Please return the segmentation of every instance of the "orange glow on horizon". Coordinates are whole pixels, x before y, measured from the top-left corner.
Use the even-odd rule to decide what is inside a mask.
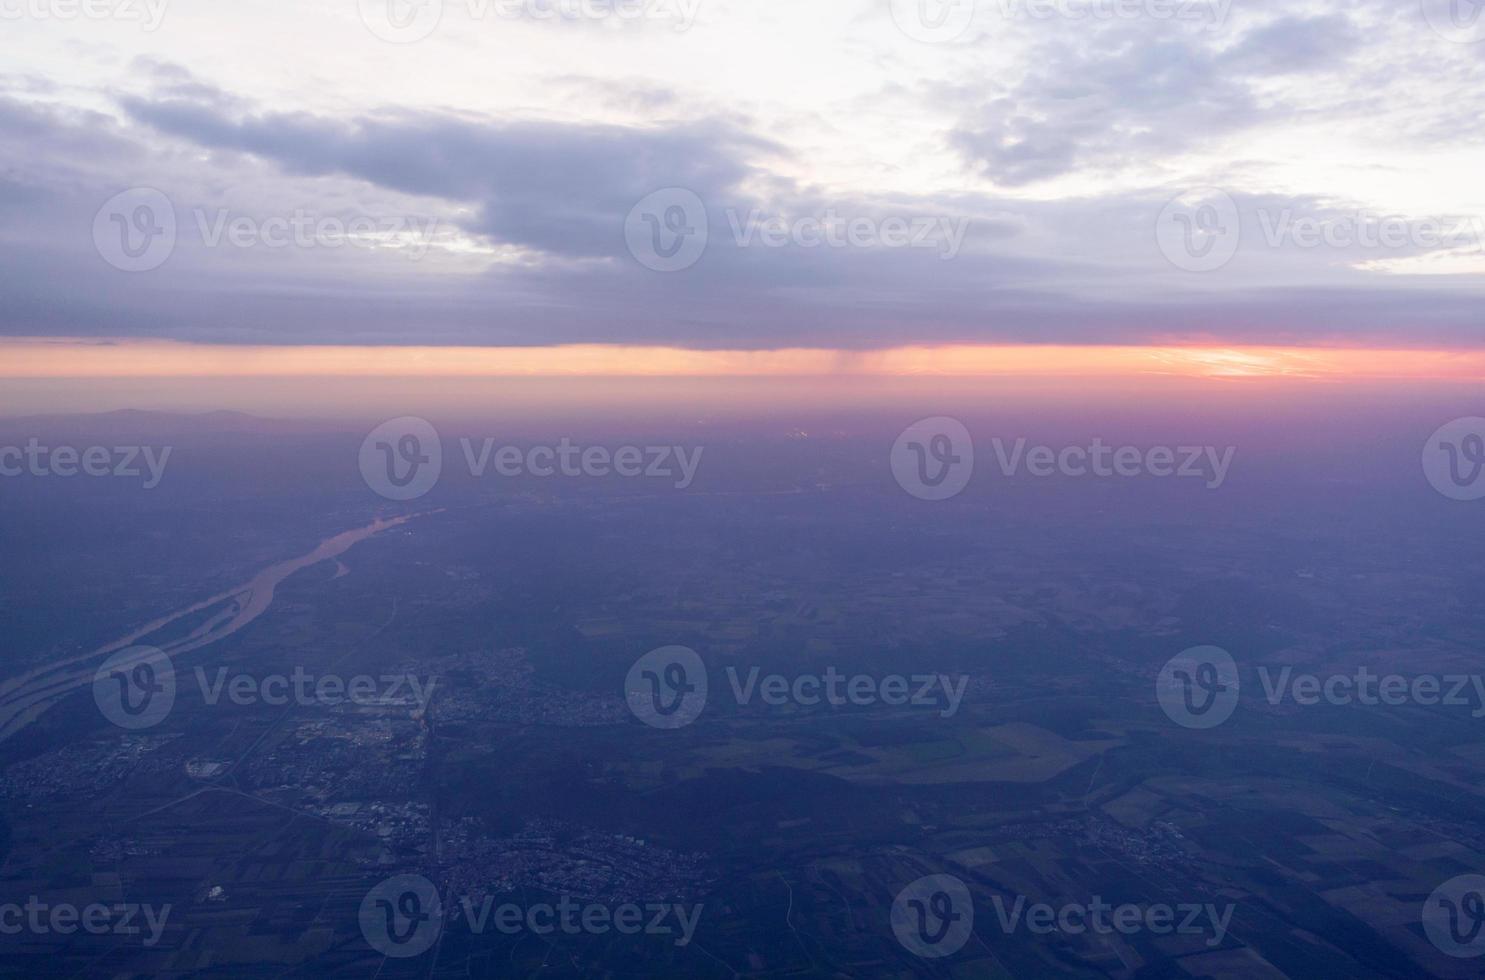
[[[993,345],[908,346],[872,351],[796,348],[772,350],[694,350],[675,347],[589,344],[537,347],[308,346],[207,345],[155,340],[92,341],[79,339],[0,339],[0,378],[411,377],[895,377],[1081,377],[1293,378],[1325,380],[1376,379],[1485,380],[1485,351],[1401,350],[1340,348]]]

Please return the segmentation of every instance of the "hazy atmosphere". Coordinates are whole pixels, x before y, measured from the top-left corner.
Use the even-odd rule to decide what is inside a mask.
[[[0,0],[0,718],[0,978],[426,978],[1104,980],[1465,979],[1485,965],[1485,301],[1485,3],[1471,0],[373,0]]]

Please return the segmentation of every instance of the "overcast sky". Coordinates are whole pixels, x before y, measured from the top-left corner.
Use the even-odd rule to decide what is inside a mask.
[[[1449,0],[1061,0],[831,0],[428,0],[416,7],[399,0],[85,0],[0,0],[6,54],[0,74],[0,332],[11,336],[158,337],[229,343],[547,344],[582,341],[721,347],[872,347],[941,342],[1320,344],[1477,348],[1485,338],[1485,112],[1485,17],[1451,21]]]

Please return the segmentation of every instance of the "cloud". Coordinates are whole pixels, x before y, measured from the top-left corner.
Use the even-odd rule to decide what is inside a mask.
[[[950,134],[950,142],[976,171],[1002,187],[1020,187],[1079,171],[1112,172],[1173,157],[1201,144],[1284,116],[1291,110],[1261,85],[1274,77],[1338,68],[1361,44],[1361,31],[1346,14],[1279,16],[1245,32],[1234,42],[1221,33],[1199,30],[1152,31],[1148,24],[1083,24],[1074,32],[1055,32],[1031,44],[1026,71],[1003,93],[968,108]]]
[[[475,209],[465,229],[497,240],[565,257],[613,257],[622,246],[617,223],[635,202],[658,187],[682,186],[710,199],[730,194],[752,173],[751,156],[781,152],[783,148],[722,122],[636,128],[542,122],[508,122],[443,114],[392,113],[345,122],[300,113],[233,116],[210,104],[177,99],[160,101],[132,98],[123,101],[130,118],[212,149],[241,151],[274,162],[293,175],[349,175],[399,192],[468,203]]]
[[[1190,41],[1169,40],[1153,44],[1137,44],[1126,34],[1110,31],[1109,47],[1090,48],[1058,41],[1043,53],[1040,67],[1029,73],[1006,95],[991,100],[966,115],[950,136],[951,142],[984,176],[1005,187],[1016,187],[1060,176],[1078,169],[1119,170],[1135,158],[1172,154],[1216,132],[1249,126],[1261,118],[1258,102],[1246,85],[1223,70],[1212,53]]]
[[[1322,16],[1283,16],[1247,33],[1233,48],[1222,53],[1217,60],[1224,69],[1256,76],[1281,75],[1331,68],[1344,61],[1361,47],[1362,33],[1351,19],[1342,13]]]
[[[748,114],[720,114],[667,86],[618,86],[617,102],[667,111],[666,121],[635,122],[407,106],[335,114],[289,105],[279,109],[163,60],[131,62],[133,89],[79,104],[56,93],[0,96],[0,127],[16,137],[0,145],[0,331],[13,335],[150,336],[243,343],[456,343],[660,342],[702,348],[832,345],[851,349],[940,342],[1172,343],[1187,337],[1242,343],[1480,344],[1478,276],[1402,274],[1431,249],[1302,248],[1263,240],[1261,214],[1344,220],[1354,205],[1326,182],[1306,193],[1276,193],[1229,185],[1247,234],[1229,266],[1204,275],[1176,268],[1157,247],[1155,218],[1183,186],[1130,178],[1054,196],[1018,192],[1053,174],[1085,177],[1141,160],[1162,161],[1222,134],[1263,130],[1275,99],[1354,57],[1323,39],[1351,37],[1338,22],[1297,14],[1268,16],[1247,31],[1213,40],[1123,26],[1037,35],[1044,63],[983,99],[943,102],[946,120],[961,112],[959,131],[914,130],[922,159],[844,175],[836,166],[847,146],[799,146],[813,119],[850,122],[825,111],[786,122],[750,104]],[[417,262],[393,241],[371,248],[245,248],[206,240],[217,219],[272,220],[302,209],[320,217],[436,220],[443,232]],[[167,264],[133,275],[109,267],[94,248],[91,230],[99,205],[127,186],[157,186],[175,205],[180,237]],[[689,188],[701,197],[711,238],[693,267],[657,274],[625,248],[624,219],[641,197],[669,185]],[[738,240],[753,221],[783,228],[834,217],[839,222],[931,221],[965,229],[951,258],[931,240],[925,248]],[[952,141],[997,175],[992,183],[965,182],[949,147]],[[906,124],[931,98],[899,85],[891,111]],[[1205,182],[1253,176],[1232,160]],[[852,112],[870,118],[872,101],[851,95]],[[929,179],[896,179],[921,161]],[[932,168],[957,174],[936,184]],[[952,91],[976,91],[970,77]]]

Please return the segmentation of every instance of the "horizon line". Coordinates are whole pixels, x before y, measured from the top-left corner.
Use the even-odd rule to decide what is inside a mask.
[[[757,349],[695,349],[668,345],[587,343],[538,346],[307,345],[212,344],[160,339],[0,337],[0,376],[8,379],[275,377],[803,377],[1158,376],[1219,379],[1280,378],[1329,381],[1407,379],[1485,381],[1485,350],[1219,344],[1117,345],[1023,343],[904,345],[868,350],[816,347]]]

